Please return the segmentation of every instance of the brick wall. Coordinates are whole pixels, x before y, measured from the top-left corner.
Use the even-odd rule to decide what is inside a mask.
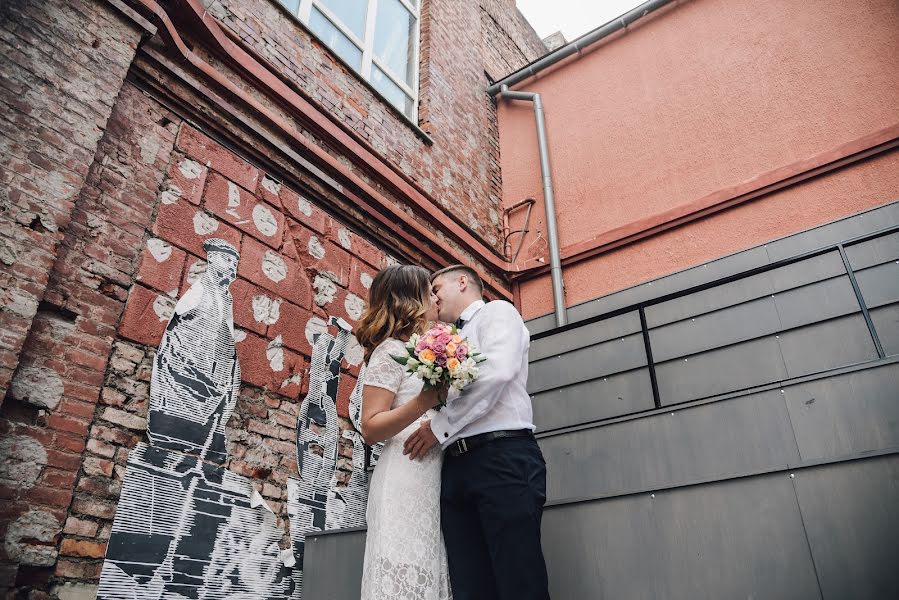
[[[0,134],[0,403],[6,392],[22,345],[36,313],[56,257],[56,249],[69,222],[74,200],[81,188],[113,104],[140,37],[139,29],[120,13],[102,3],[67,0],[9,0],[0,11]]]

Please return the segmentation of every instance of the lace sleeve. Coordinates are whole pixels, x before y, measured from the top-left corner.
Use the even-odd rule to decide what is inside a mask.
[[[404,366],[394,360],[391,355],[402,356],[406,351],[401,341],[389,339],[380,344],[373,352],[367,365],[363,382],[364,384],[386,389],[396,393],[406,375]]]

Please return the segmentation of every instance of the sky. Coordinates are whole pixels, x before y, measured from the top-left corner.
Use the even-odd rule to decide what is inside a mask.
[[[571,41],[583,34],[621,15],[645,1],[646,0],[516,0],[517,5],[542,39],[561,29],[567,41]]]

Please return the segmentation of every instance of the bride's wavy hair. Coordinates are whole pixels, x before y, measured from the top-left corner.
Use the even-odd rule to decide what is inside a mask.
[[[396,338],[407,337],[414,333],[423,333],[427,328],[427,316],[430,291],[430,274],[426,269],[415,265],[394,265],[381,270],[374,278],[370,287],[368,303],[356,329],[355,336],[364,350],[366,364],[377,345],[391,337]]]

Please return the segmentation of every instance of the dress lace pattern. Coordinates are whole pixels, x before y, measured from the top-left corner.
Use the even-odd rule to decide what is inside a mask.
[[[361,600],[448,600],[452,599],[444,544],[440,523],[440,489],[443,454],[438,445],[420,460],[412,461],[402,454],[404,441],[418,428],[421,420],[430,418],[434,411],[429,411],[420,419],[386,442],[371,479],[366,516],[368,528],[364,560],[361,594]],[[406,375],[404,367],[389,356],[405,354],[402,341],[391,338],[381,343],[372,353],[365,373],[364,384],[384,388],[396,393],[392,407],[400,406],[415,397],[421,391],[422,381]]]

